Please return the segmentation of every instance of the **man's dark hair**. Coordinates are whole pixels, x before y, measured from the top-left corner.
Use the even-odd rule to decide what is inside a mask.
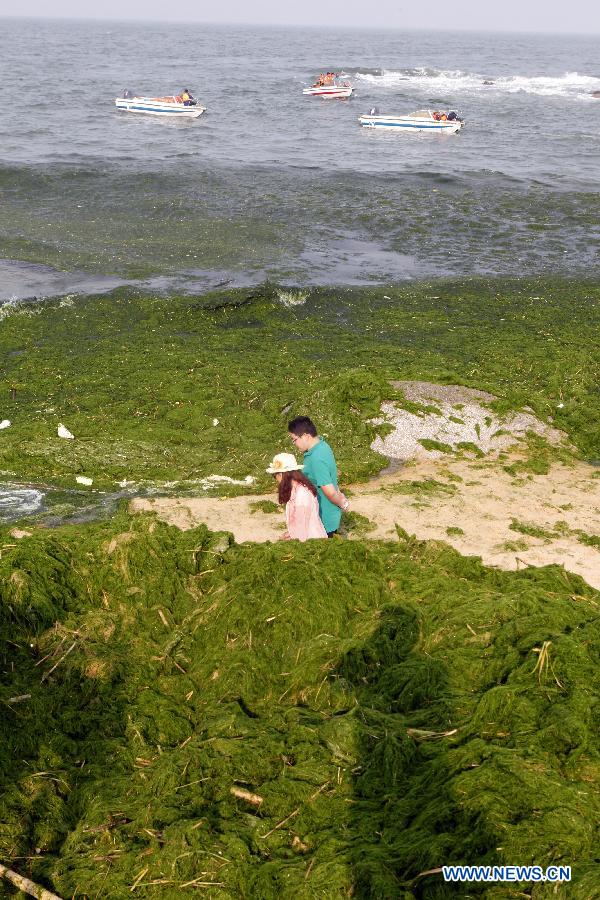
[[[304,434],[308,434],[314,437],[318,435],[317,429],[311,419],[305,416],[300,416],[295,418],[288,423],[288,432],[300,437]]]

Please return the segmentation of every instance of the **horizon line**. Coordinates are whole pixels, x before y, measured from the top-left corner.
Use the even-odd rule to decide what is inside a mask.
[[[116,17],[54,15],[0,14],[0,19],[7,19],[27,21],[48,21],[117,23],[162,24],[183,28],[192,25],[198,25],[220,27],[236,27],[298,29],[311,30],[348,30],[424,32],[437,33],[462,33],[500,35],[520,35],[584,37],[594,38],[600,35],[600,31],[566,31],[562,29],[550,29],[544,30],[500,28],[496,29],[461,27],[432,28],[427,26],[407,25],[384,25],[350,24],[313,25],[294,22],[287,23],[277,22],[260,22],[238,21],[232,22],[197,20],[182,22],[164,18]]]

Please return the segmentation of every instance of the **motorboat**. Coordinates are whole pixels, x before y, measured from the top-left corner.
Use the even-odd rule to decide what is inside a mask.
[[[115,105],[118,110],[162,116],[168,116],[172,118],[198,118],[207,109],[192,101],[186,104],[177,96],[155,97],[142,97],[135,96],[131,97],[115,98]]]
[[[333,83],[327,84],[313,84],[311,87],[303,89],[303,95],[308,96],[316,96],[326,98],[331,98],[346,99],[350,98],[353,92],[352,86],[348,83]]]
[[[464,121],[454,112],[443,113],[429,110],[419,110],[408,115],[402,116],[389,114],[385,115],[380,114],[378,110],[371,110],[370,114],[361,115],[358,120],[362,126],[373,128],[384,128],[402,130],[429,131],[440,133],[456,133],[465,125]]]

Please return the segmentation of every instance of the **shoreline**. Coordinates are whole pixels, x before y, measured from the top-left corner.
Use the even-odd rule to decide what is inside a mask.
[[[526,457],[514,477],[545,472],[553,460],[600,459],[597,391],[600,323],[597,285],[590,281],[446,279],[385,287],[288,290],[273,285],[215,291],[198,296],[144,296],[123,288],[104,296],[60,299],[9,309],[0,336],[5,397],[0,414],[11,425],[0,432],[0,467],[7,482],[32,490],[44,484],[52,494],[50,506],[73,507],[76,516],[88,506],[106,509],[106,500],[139,493],[212,497],[261,494],[271,486],[263,471],[268,458],[284,445],[286,419],[309,409],[335,447],[342,484],[371,483],[384,471],[421,452],[445,466],[496,452],[505,463],[511,437]],[[57,423],[64,423],[76,438],[66,441],[57,436]],[[466,541],[454,545],[476,553]],[[435,528],[428,534],[445,539]],[[62,520],[59,508],[52,524]]]

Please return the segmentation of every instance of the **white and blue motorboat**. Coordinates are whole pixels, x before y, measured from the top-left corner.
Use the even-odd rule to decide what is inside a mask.
[[[176,96],[164,97],[140,97],[135,96],[131,97],[115,98],[115,104],[116,108],[123,111],[175,118],[198,118],[207,109],[194,102],[185,104],[181,98]]]
[[[466,123],[453,112],[445,113],[428,110],[420,110],[405,116],[391,115],[382,115],[376,110],[372,110],[369,114],[361,115],[358,120],[361,126],[372,128],[385,128],[389,130],[406,131],[425,131],[450,134],[458,132]]]

